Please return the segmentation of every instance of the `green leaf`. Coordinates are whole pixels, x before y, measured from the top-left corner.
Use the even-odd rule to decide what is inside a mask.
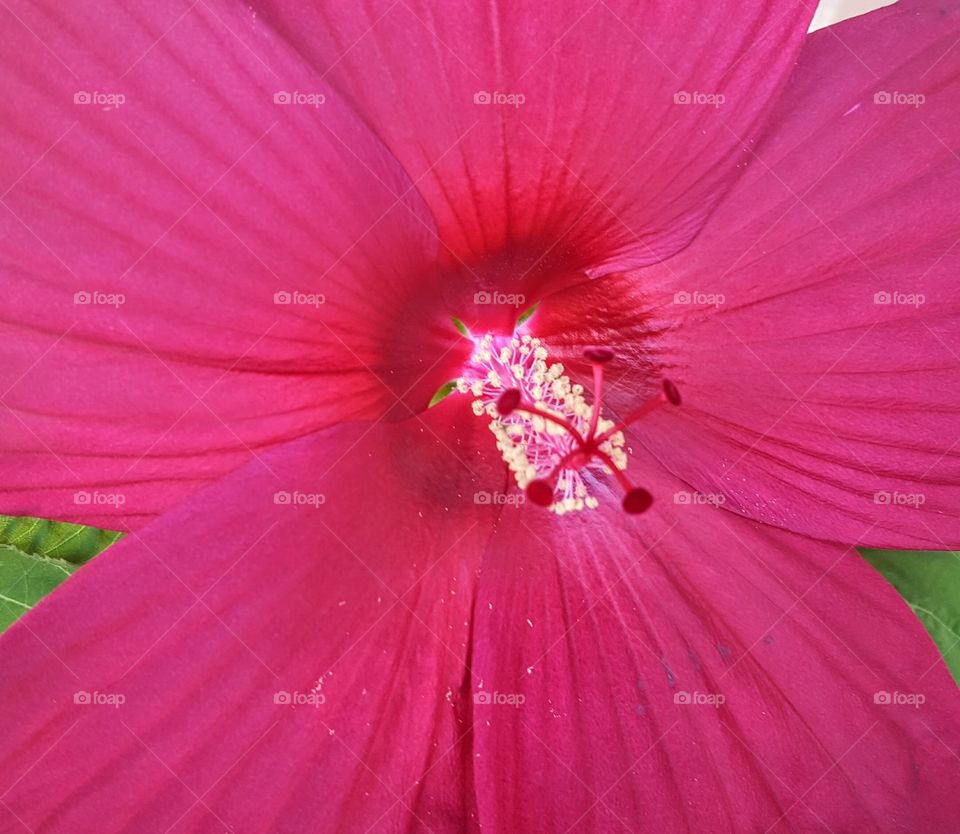
[[[456,317],[451,315],[451,320],[458,331],[466,338],[470,338],[470,334],[467,327],[460,319]]]
[[[441,386],[433,396],[428,404],[428,408],[432,408],[451,394],[456,390],[456,380],[448,382]]]
[[[0,545],[9,545],[28,555],[49,557],[76,564],[82,564],[122,537],[121,533],[76,524],[33,518],[0,515]]]
[[[5,629],[77,570],[80,566],[63,560],[50,558],[42,555],[28,554],[8,545],[0,545],[0,632]]]
[[[538,301],[522,313],[517,320],[515,328],[518,328],[533,316],[541,303]]]
[[[956,681],[960,684],[960,554],[949,552],[864,550],[860,552],[901,594],[935,641]]]
[[[76,524],[33,518],[0,515],[0,633],[71,575],[84,563],[121,538],[121,533]]]

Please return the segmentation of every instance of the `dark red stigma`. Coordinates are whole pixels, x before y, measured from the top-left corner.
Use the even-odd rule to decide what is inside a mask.
[[[499,397],[496,404],[497,410],[501,416],[508,416],[520,405],[521,399],[520,389],[512,388],[504,391]]]
[[[630,514],[641,514],[647,510],[653,504],[653,497],[649,491],[639,487],[635,487],[625,494],[622,503],[623,509]]]
[[[679,390],[670,380],[663,379],[661,393],[645,403],[611,428],[601,433],[597,431],[602,403],[604,365],[616,359],[614,351],[605,347],[591,347],[584,350],[584,357],[593,365],[594,401],[589,429],[582,435],[570,421],[536,408],[534,404],[524,402],[518,388],[506,389],[499,397],[496,404],[499,414],[505,417],[516,411],[548,420],[564,428],[574,441],[575,447],[558,463],[547,477],[533,480],[526,486],[526,493],[530,501],[538,506],[549,507],[554,501],[554,488],[550,483],[565,466],[596,457],[609,468],[625,492],[622,505],[625,512],[636,515],[645,512],[653,504],[653,496],[645,489],[633,486],[607,453],[599,447],[616,433],[665,403],[679,406],[682,400]]]
[[[675,406],[681,405],[682,399],[679,391],[675,385],[669,380],[665,379],[663,382],[663,389],[666,396],[670,403]]]
[[[589,361],[596,363],[605,364],[611,361],[615,358],[615,354],[612,349],[605,347],[591,347],[584,350],[584,357]]]
[[[526,488],[526,494],[530,501],[539,506],[548,507],[554,502],[554,490],[546,480],[538,479],[530,482]]]

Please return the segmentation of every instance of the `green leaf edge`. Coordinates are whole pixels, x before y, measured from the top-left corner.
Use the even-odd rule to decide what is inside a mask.
[[[82,564],[120,539],[123,533],[89,526],[38,518],[0,515],[0,545],[9,545],[28,555],[49,557],[75,564]]]
[[[82,565],[40,554],[28,553],[8,544],[0,544],[0,575],[6,576],[6,569],[9,565],[19,574],[12,583],[0,588],[0,633],[8,628],[22,616],[31,610],[78,570]],[[42,577],[44,591],[33,600],[28,594],[22,594],[25,598],[18,599],[17,596],[11,596],[14,587],[23,579],[26,590],[25,580],[33,570],[33,567],[23,567],[24,563],[56,568],[62,573],[62,577],[48,572]]]
[[[457,380],[451,380],[441,386],[433,396],[428,404],[428,408],[432,408],[454,392],[456,390]]]
[[[537,310],[541,302],[537,301],[520,315],[517,320],[515,327],[518,328],[531,318]]]
[[[903,551],[860,548],[859,552],[870,565],[893,586],[920,621],[938,649],[956,683],[960,687],[960,553],[949,551]],[[936,587],[936,612],[916,601],[916,593],[923,590],[924,581]],[[923,581],[913,581],[911,571],[926,568],[921,572],[926,574]],[[949,574],[949,580],[945,582],[930,578],[933,574]],[[958,602],[951,604],[950,599],[951,593]],[[948,619],[953,620],[954,625],[949,624]]]

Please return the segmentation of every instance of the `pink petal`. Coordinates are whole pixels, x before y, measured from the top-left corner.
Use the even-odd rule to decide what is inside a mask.
[[[852,548],[821,543],[730,515],[704,503],[675,503],[688,488],[647,461],[642,480],[656,497],[646,515],[629,517],[611,500],[596,510],[558,519],[532,506],[505,510],[485,556],[477,598],[474,653],[476,782],[483,831],[657,832],[674,831],[949,831],[960,809],[955,786],[960,773],[956,719],[960,696],[933,644],[902,599]]]
[[[847,543],[950,549],[960,543],[960,450],[955,443],[960,407],[960,303],[957,192],[960,187],[960,119],[957,114],[960,14],[903,3],[812,36],[765,136],[749,156],[749,171],[691,247],[660,266],[546,301],[538,315],[539,334],[567,345],[605,343],[617,347],[623,361],[610,372],[622,384],[609,401],[626,410],[664,375],[683,390],[684,406],[638,426],[638,440],[655,452],[664,465],[701,491],[725,494],[727,509],[803,533]],[[874,103],[876,93],[926,96],[922,105]]]
[[[801,45],[813,8],[801,3],[759,2],[685,5],[617,0],[588,4],[574,1],[489,4],[460,0],[438,4],[426,0],[290,4],[269,0],[259,4],[270,21],[353,103],[409,171],[430,206],[460,278],[505,291],[528,286],[547,255],[562,260],[569,269],[601,274],[624,266],[652,263],[682,248],[698,230],[715,201],[740,170],[740,140],[756,136],[763,115],[779,91]],[[485,258],[499,249],[517,253],[510,270]],[[676,103],[676,96],[722,96],[722,103]]]
[[[443,416],[389,426],[342,425],[265,454],[277,480],[252,463],[101,555],[4,635],[0,646],[7,672],[0,683],[0,790],[4,828],[79,832],[286,831],[406,830],[418,826],[438,832],[464,832],[473,828],[465,770],[469,763],[467,648],[475,572],[496,508],[474,502],[475,483],[492,481],[482,455],[472,455],[469,469],[436,437],[441,423],[457,422],[448,408]],[[303,497],[275,504],[275,492],[326,497],[319,505]],[[462,436],[470,440],[478,422],[468,411]],[[118,706],[95,702],[118,693],[126,700]],[[293,704],[275,703],[276,693],[289,693]],[[316,691],[325,699],[317,706],[306,703]],[[78,704],[76,693],[102,693]]]
[[[430,264],[437,244],[432,221],[405,174],[383,146],[286,45],[241,7],[210,2],[174,9],[168,4],[134,11],[121,4],[75,3],[55,14],[32,3],[16,3],[1,16],[7,90],[0,104],[6,129],[0,159],[5,297],[0,317],[0,429],[4,510],[117,526],[119,517],[140,524],[184,495],[275,445],[345,417],[379,415],[412,388],[424,402],[444,379],[417,382],[451,341],[452,329],[432,290]],[[274,103],[277,91],[327,96],[318,106]],[[120,106],[74,103],[95,93],[125,96]],[[274,303],[278,292],[326,297],[313,303]],[[97,491],[102,503],[76,504],[76,490]],[[120,293],[123,304],[94,303]]]

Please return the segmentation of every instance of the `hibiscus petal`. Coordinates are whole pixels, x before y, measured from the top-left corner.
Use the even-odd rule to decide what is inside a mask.
[[[379,141],[277,37],[234,4],[207,3],[139,9],[90,1],[55,10],[18,1],[1,14],[6,91],[0,103],[5,130],[0,158],[2,249],[5,295],[0,317],[0,429],[4,510],[112,526],[117,515],[137,524],[209,480],[262,454],[264,449],[345,417],[380,415],[431,366],[450,329],[441,309],[430,303],[430,263],[437,245],[432,221],[405,174]],[[92,491],[89,503],[75,502],[76,489]]]
[[[960,187],[960,120],[957,115],[960,12],[902,3],[811,36],[767,133],[751,154],[749,170],[691,247],[662,265],[544,302],[538,316],[539,335],[569,344],[607,343],[619,348],[623,361],[609,371],[615,384],[609,402],[625,410],[664,374],[683,390],[684,408],[654,417],[639,428],[639,437],[667,467],[702,491],[727,495],[727,509],[817,537],[889,547],[950,549],[960,543],[960,457],[956,429],[960,411],[960,303],[957,192]]]
[[[652,263],[683,247],[695,234],[717,198],[737,173],[742,156],[737,136],[752,137],[780,89],[800,47],[813,9],[809,5],[783,2],[712,3],[686,6],[633,0],[485,3],[463,0],[438,4],[427,0],[290,4],[268,0],[256,6],[342,92],[376,129],[418,183],[456,260],[467,263],[477,279],[502,291],[515,286],[555,250],[568,269],[588,269],[597,275],[622,266]],[[527,253],[530,262],[505,273],[483,256],[511,248]]]
[[[482,455],[472,455],[468,466],[442,441],[441,425],[465,421],[464,436],[471,439],[478,423],[471,413],[448,408],[421,421],[376,426],[344,425],[286,445],[266,456],[279,482],[251,463],[98,557],[0,638],[5,673],[0,678],[0,790],[4,827],[81,832],[281,831],[470,830],[471,793],[465,780],[471,727],[464,720],[470,609],[479,557],[497,507],[474,501],[475,484],[491,482]]]
[[[949,831],[960,812],[955,786],[960,773],[956,716],[960,695],[930,639],[902,599],[852,548],[822,543],[731,515],[707,504],[674,499],[686,486],[657,472],[652,460],[643,480],[656,499],[644,516],[628,516],[606,495],[599,510],[557,518],[533,506],[505,510],[485,557],[477,595],[474,657],[477,803],[484,831],[656,832],[669,831]]]

